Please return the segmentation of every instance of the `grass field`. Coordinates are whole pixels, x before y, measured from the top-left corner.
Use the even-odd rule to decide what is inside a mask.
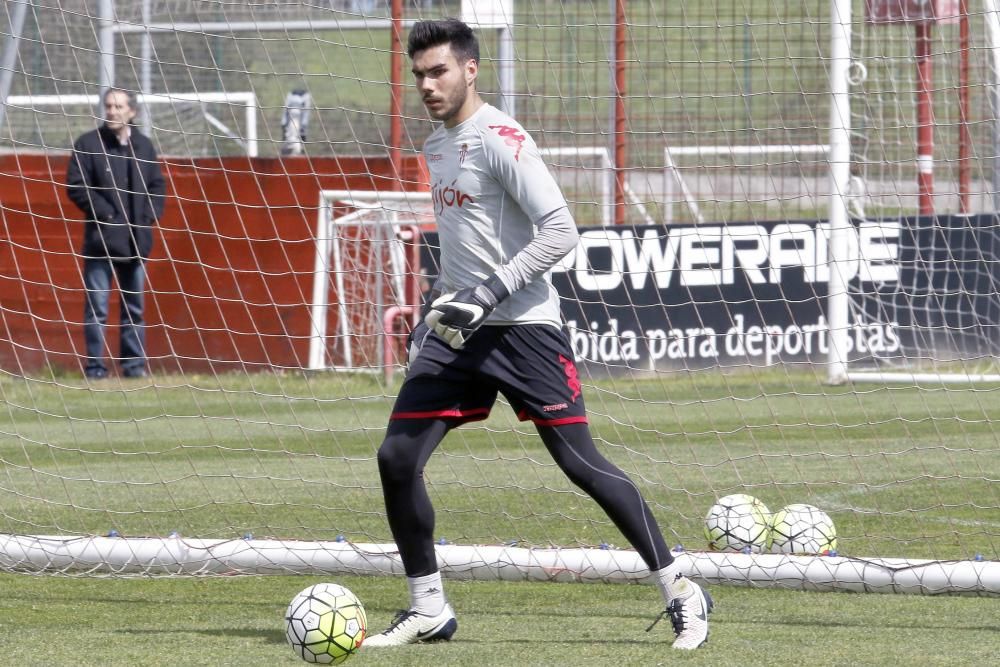
[[[0,380],[0,533],[166,535],[175,530],[189,537],[232,538],[251,533],[259,537],[388,541],[374,459],[394,391],[371,378],[339,374],[160,377],[151,382],[108,380],[89,385],[72,377]],[[594,432],[608,456],[637,479],[673,544],[700,545],[703,515],[718,496],[745,490],[775,510],[792,502],[810,502],[828,511],[837,523],[842,554],[945,558],[999,557],[1000,458],[997,389],[986,387],[828,387],[808,373],[770,370],[732,374],[684,374],[644,380],[601,380],[584,390]],[[457,543],[553,545],[618,544],[621,538],[595,505],[576,491],[547,456],[532,430],[501,404],[488,421],[453,432],[426,469],[441,536]]]
[[[244,536],[388,542],[375,459],[394,390],[366,376],[288,374],[153,377],[152,381],[87,383],[66,375],[0,378],[0,533],[166,535],[229,539]],[[671,544],[701,548],[703,514],[718,496],[750,492],[774,509],[795,501],[817,504],[835,519],[843,555],[1000,560],[1000,388],[988,386],[827,387],[809,372],[784,369],[585,381],[593,428],[604,451],[640,484]],[[660,606],[652,586],[449,582],[448,590],[462,622],[455,643],[360,655],[351,665],[763,664],[981,665],[996,661],[1000,621],[996,599],[812,593],[713,586],[718,606],[710,646],[690,656],[671,653],[669,623],[644,633]],[[627,99],[630,167],[661,174],[665,147],[826,142],[828,23],[825,3],[664,3],[630,2]],[[298,664],[283,640],[282,615],[288,600],[320,577],[115,578],[40,576],[0,574],[0,664],[158,665]],[[312,155],[382,154],[388,139],[390,34],[380,31],[248,35],[158,34],[154,90],[253,90],[260,100],[263,153],[275,156],[284,95],[305,85],[316,103],[309,149]],[[601,511],[562,477],[531,432],[503,407],[486,422],[453,433],[426,469],[442,539],[462,543],[625,547]],[[609,134],[609,3],[535,3],[519,13],[516,40],[518,117],[544,147],[607,145]],[[68,92],[97,72],[91,16],[57,7],[43,10],[21,85],[43,92]],[[859,157],[913,171],[912,70],[907,61],[890,88],[855,91],[866,117],[854,119]],[[406,599],[401,579],[328,575],[353,589],[367,606],[373,631],[382,628]],[[910,58],[910,32],[881,27],[856,34],[880,45],[867,62]],[[413,151],[433,128],[409,87],[404,112],[404,146]],[[63,141],[43,136],[34,116],[14,145],[65,148],[73,134],[60,114],[53,114]],[[705,209],[712,221],[774,217],[767,202]],[[137,88],[136,38],[120,39],[119,85]],[[495,101],[497,44],[495,34],[483,38],[483,92]],[[953,94],[937,94],[934,115],[942,127],[956,126]],[[936,49],[954,52],[956,25],[936,28]],[[957,141],[939,141],[939,168],[954,164]],[[79,17],[79,40],[47,30]],[[973,69],[974,109],[985,109],[983,79]],[[569,198],[587,205],[593,195],[567,188]],[[898,102],[903,118],[877,117]],[[989,132],[980,112],[973,129]],[[579,221],[597,222],[593,206]],[[185,150],[190,137],[175,131]]]
[[[232,538],[249,532],[259,537],[388,541],[374,458],[394,390],[364,376],[263,374],[244,376],[160,376],[146,382],[110,380],[89,384],[69,376],[0,379],[0,533],[166,535]],[[700,549],[702,516],[715,497],[745,489],[775,509],[792,502],[814,502],[834,516],[843,554],[967,559],[978,553],[995,561],[1000,551],[1000,465],[996,387],[828,387],[806,372],[770,370],[588,382],[585,390],[595,432],[607,454],[638,480],[673,543]],[[996,651],[997,600],[812,593],[713,587],[719,603],[710,647],[690,657],[668,652],[669,624],[643,632],[658,610],[656,590],[641,586],[450,582],[449,589],[463,623],[456,643],[354,658],[352,664],[571,664],[585,661],[627,664],[775,664],[779,662],[863,664],[985,664]],[[88,579],[2,574],[0,578],[0,652],[12,664],[295,664],[281,633],[282,609],[297,592],[319,577],[239,577],[204,579]],[[515,422],[504,405],[485,423],[453,433],[427,467],[441,536],[458,543],[570,545],[618,544],[622,539],[590,500],[579,495],[552,465],[528,427]],[[331,576],[360,595],[377,630],[406,602],[401,579]]]
[[[986,665],[995,661],[1000,620],[995,599],[804,593],[713,587],[718,606],[712,620],[710,644],[693,654],[675,652],[668,646],[672,635],[666,620],[648,634],[644,631],[657,612],[657,593],[651,586],[450,582],[447,589],[459,615],[460,627],[453,643],[364,652],[347,663],[358,666],[578,665],[582,664],[669,665]],[[216,579],[99,580],[0,575],[0,653],[8,665],[303,665],[284,642],[282,618],[285,606],[299,590],[320,580],[312,577],[267,577]],[[330,577],[354,590],[366,605],[371,626],[381,628],[404,601],[405,584],[394,578]]]

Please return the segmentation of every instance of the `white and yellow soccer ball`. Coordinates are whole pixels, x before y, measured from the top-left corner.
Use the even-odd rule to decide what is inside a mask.
[[[320,583],[309,587],[300,592],[290,603],[285,614],[287,640],[297,655],[308,663],[339,664],[345,661],[360,648],[367,632],[366,614],[361,602],[349,589],[338,584]]]
[[[835,526],[831,518],[823,511],[812,505],[799,503],[789,505],[776,512],[772,519],[768,549],[771,553],[802,554],[827,554],[836,549],[837,542]]]
[[[764,550],[768,539],[770,512],[761,500],[746,494],[732,494],[719,499],[710,509],[705,519],[705,533],[710,550],[739,552],[748,551],[758,553]]]

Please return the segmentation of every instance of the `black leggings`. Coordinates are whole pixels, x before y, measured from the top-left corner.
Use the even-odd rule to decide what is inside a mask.
[[[434,510],[422,479],[424,467],[431,454],[450,429],[452,424],[443,420],[404,420],[391,420],[385,438],[378,452],[378,463],[389,524],[407,575],[411,577],[423,576],[437,571],[433,540],[435,521]],[[673,559],[660,532],[656,521],[635,484],[597,450],[586,424],[570,424],[559,426],[538,426],[537,430],[550,454],[569,479],[595,500],[641,556],[650,570],[658,570],[670,564]]]

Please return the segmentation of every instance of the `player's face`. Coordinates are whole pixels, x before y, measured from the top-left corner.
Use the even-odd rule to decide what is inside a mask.
[[[124,92],[118,91],[113,91],[105,96],[104,105],[104,114],[107,127],[114,131],[122,130],[135,116],[136,112],[129,104],[128,96]]]
[[[443,121],[446,126],[451,127],[465,120],[471,113],[471,101],[470,92],[474,91],[474,84],[478,71],[478,65],[474,59],[460,64],[447,43],[414,53],[412,71],[417,89],[427,110],[434,119]]]

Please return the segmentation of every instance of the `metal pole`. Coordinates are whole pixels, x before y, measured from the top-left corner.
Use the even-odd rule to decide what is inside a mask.
[[[959,163],[958,167],[959,181],[960,213],[966,214],[970,213],[971,167],[970,161],[971,147],[971,134],[969,125],[970,113],[969,60],[970,37],[969,30],[968,0],[960,0],[960,53],[959,76]]]
[[[616,183],[614,224],[619,225],[625,224],[627,199],[625,192],[627,176],[627,150],[625,97],[627,76],[625,63],[626,55],[626,15],[625,8],[626,0],[615,0],[615,48],[614,69],[615,73],[614,84],[615,99],[614,146],[614,166]]]
[[[312,33],[320,31],[367,30],[386,29],[392,27],[392,19],[365,18],[360,20],[284,20],[262,21],[216,21],[194,22],[159,22],[146,25],[125,23],[114,25],[115,32],[123,35],[147,32],[188,33],[203,37],[205,34],[250,32],[254,33],[284,31],[290,32],[303,31]],[[403,20],[404,27],[411,27],[417,19]]]
[[[10,13],[10,34],[5,42],[0,65],[0,128],[2,128],[5,120],[7,102],[12,84],[14,71],[16,64],[20,41],[23,31],[23,27],[28,6],[32,0],[11,0],[7,7],[13,10]]]
[[[934,124],[932,88],[933,68],[931,49],[931,22],[921,22],[916,24],[917,110],[917,152],[919,203],[920,215],[932,215],[934,211],[934,178],[933,174]]]
[[[607,148],[608,164],[606,181],[609,185],[610,197],[605,201],[608,208],[607,215],[603,221],[607,225],[613,224],[614,220],[616,196],[615,143],[616,106],[614,102],[616,87],[616,31],[612,26],[608,47],[608,57],[609,67],[608,72],[609,100],[607,122],[608,131]],[[615,16],[617,0],[609,0],[609,9],[611,16]]]
[[[402,38],[403,22],[403,0],[391,0],[391,11],[390,82],[390,137],[389,156],[394,181],[390,188],[397,190],[402,190],[402,140],[403,84],[402,80],[403,64]]]
[[[829,281],[828,285],[827,312],[829,331],[828,362],[828,383],[841,384],[847,381],[849,329],[849,296],[846,278],[848,257],[848,235],[850,231],[847,202],[850,179],[850,117],[849,74],[851,58],[851,42],[852,0],[831,0],[831,45],[829,65],[829,80],[831,95],[830,128],[830,235],[828,254]]]
[[[152,63],[152,39],[151,34],[147,29],[143,34],[141,40],[140,65],[140,94],[147,95],[152,93],[151,73]],[[152,138],[153,127],[150,106],[144,104],[141,110],[142,116],[142,126],[146,135]],[[142,21],[144,26],[148,26],[151,22],[151,13],[150,0],[143,0],[142,7]]]
[[[500,87],[500,110],[511,116],[516,117],[514,90],[515,84],[514,59],[514,42],[512,29],[509,24],[498,29],[498,75]]]
[[[100,56],[98,74],[99,97],[103,97],[104,92],[115,84],[115,47],[114,14],[113,0],[99,0],[97,11],[97,28],[98,48]],[[103,102],[99,101],[98,108],[100,109]],[[102,113],[97,113],[99,118]]]
[[[992,147],[991,189],[992,197],[990,202],[992,212],[1000,212],[1000,2],[996,0],[984,0],[983,20],[985,25],[986,49],[989,65],[988,69],[989,77],[989,98],[992,115],[991,127]]]

